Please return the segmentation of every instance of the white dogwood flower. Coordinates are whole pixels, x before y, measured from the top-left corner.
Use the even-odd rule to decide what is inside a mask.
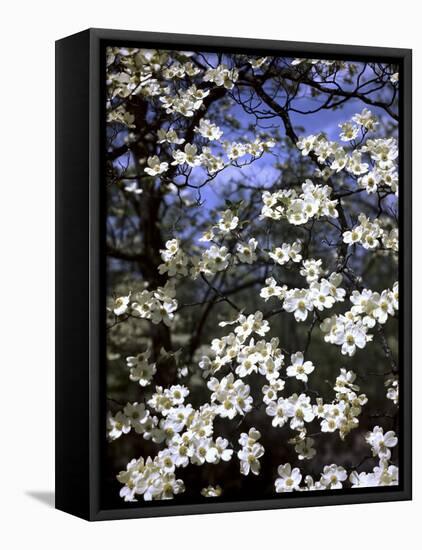
[[[289,417],[288,413],[289,409],[288,403],[285,399],[280,397],[277,401],[273,400],[270,400],[266,408],[266,415],[273,417],[272,424],[275,427],[282,427],[288,421]]]
[[[118,316],[122,315],[128,311],[128,308],[130,300],[130,294],[126,296],[121,296],[115,299],[113,307],[113,313],[117,316]]]
[[[305,289],[294,289],[286,292],[283,307],[286,311],[294,314],[296,321],[305,321],[307,318],[309,312],[313,310],[313,302],[310,293]]]
[[[295,447],[295,451],[298,455],[299,460],[310,460],[316,455],[317,451],[313,446],[315,442],[314,438],[309,437],[305,437],[296,443]]]
[[[367,443],[371,446],[372,450],[374,456],[378,456],[380,459],[384,459],[389,460],[391,457],[391,449],[397,445],[398,441],[394,431],[388,431],[384,434],[383,427],[375,426],[372,431],[367,434],[366,439]]]
[[[155,176],[164,173],[168,170],[168,163],[166,162],[161,162],[158,156],[154,155],[156,156],[150,157],[147,159],[147,163],[148,167],[146,169],[145,167],[145,172],[151,176]]]
[[[112,441],[119,438],[123,434],[127,434],[131,429],[130,419],[122,412],[120,410],[114,417],[110,413],[107,418],[108,428],[108,438]]]
[[[242,433],[239,439],[239,442],[242,447],[237,453],[240,463],[240,471],[242,475],[248,475],[250,472],[257,476],[260,472],[260,464],[259,460],[263,455],[265,451],[263,446],[257,442],[261,436],[260,432],[252,428],[251,428],[248,434]]]
[[[238,226],[239,218],[233,214],[231,210],[228,209],[221,213],[221,217],[217,224],[219,230],[223,233],[228,233],[233,230]]]
[[[347,474],[346,470],[342,467],[335,464],[324,466],[324,467],[320,482],[322,486],[328,489],[341,489],[343,486],[342,482],[344,482],[347,478]]]
[[[195,128],[195,132],[201,133],[201,136],[210,140],[219,140],[223,134],[223,132],[217,125],[213,123],[208,119],[201,119],[198,127]]]
[[[285,294],[287,287],[286,285],[278,286],[277,281],[272,277],[270,277],[265,280],[266,287],[263,287],[260,292],[260,296],[266,301],[273,297],[277,297],[281,299]]]
[[[299,468],[293,468],[292,470],[290,463],[286,463],[278,466],[277,472],[279,477],[275,481],[275,490],[277,493],[286,492],[290,492],[299,490],[299,485],[302,479],[302,476]]]
[[[247,244],[238,243],[236,247],[237,251],[237,257],[239,261],[244,263],[251,264],[258,258],[255,252],[258,244],[257,240],[253,238],[250,238]]]
[[[208,498],[213,497],[217,497],[221,496],[222,492],[222,488],[218,485],[214,486],[210,485],[200,490],[201,491],[201,495]]]
[[[287,367],[286,373],[288,377],[293,377],[304,382],[308,381],[308,374],[312,373],[315,367],[311,361],[304,361],[304,357],[302,352],[297,352],[291,355],[291,365]]]

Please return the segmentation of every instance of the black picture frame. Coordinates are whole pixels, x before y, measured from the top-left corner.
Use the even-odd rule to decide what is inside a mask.
[[[412,329],[411,233],[412,89],[412,51],[403,49],[294,42],[98,29],[89,29],[56,42],[56,508],[88,520],[100,520],[314,506],[406,500],[412,497],[411,333]],[[400,69],[399,120],[400,174],[401,193],[399,203],[400,237],[399,273],[401,291],[400,304],[400,399],[401,469],[399,486],[369,489],[299,493],[275,500],[220,502],[187,505],[162,503],[158,506],[137,506],[108,509],[102,508],[101,491],[101,457],[105,442],[104,432],[105,408],[102,397],[105,383],[103,365],[104,329],[104,195],[100,192],[103,175],[104,95],[102,85],[104,70],[101,58],[105,46],[116,44],[149,46],[173,49],[233,50],[258,54],[291,54],[299,57],[368,60],[374,59],[394,62]]]

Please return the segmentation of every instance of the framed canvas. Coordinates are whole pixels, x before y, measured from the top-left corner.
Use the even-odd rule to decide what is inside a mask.
[[[94,520],[404,500],[411,499],[411,50],[91,29],[56,42],[56,304],[56,508],[87,519]]]

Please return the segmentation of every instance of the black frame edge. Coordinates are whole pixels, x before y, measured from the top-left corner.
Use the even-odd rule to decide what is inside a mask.
[[[55,508],[89,520],[90,479],[89,456],[89,389],[90,385],[88,347],[89,342],[88,303],[88,258],[89,212],[88,208],[89,128],[89,78],[90,70],[88,54],[90,32],[85,31],[56,42],[56,188],[56,307],[55,412]]]
[[[401,337],[403,352],[403,363],[400,367],[401,384],[400,395],[400,402],[402,409],[402,417],[401,430],[402,446],[401,467],[405,472],[403,483],[403,492],[408,500],[412,500],[412,358],[412,50],[404,50],[400,69],[404,71],[404,77],[401,88],[401,131],[400,136],[402,151],[402,162],[399,168],[402,187],[405,191],[400,212],[402,219],[402,233],[400,237],[401,263],[401,279],[403,283],[400,289],[400,294],[405,312],[402,318]]]
[[[403,48],[383,47],[310,42],[288,41],[269,39],[215,36],[144,31],[138,31],[98,28],[90,28],[89,30],[95,40],[155,43],[165,46],[176,45],[183,46],[216,48],[220,50],[231,49],[260,50],[294,52],[329,55],[335,58],[355,56],[386,58],[396,58],[403,59],[413,51],[411,49]]]

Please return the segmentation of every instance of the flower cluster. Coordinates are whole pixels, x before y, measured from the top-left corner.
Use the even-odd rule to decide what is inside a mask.
[[[353,488],[381,486],[387,486],[398,485],[398,468],[394,465],[390,464],[391,453],[391,449],[397,445],[398,440],[394,431],[388,431],[384,434],[384,429],[376,425],[372,431],[367,434],[366,441],[371,447],[373,456],[379,459],[378,465],[374,467],[373,471],[369,473],[363,472],[359,473],[354,471],[350,474],[349,479]]]
[[[345,468],[333,464],[324,467],[319,481],[314,482],[311,476],[306,476],[303,488],[299,486],[302,476],[298,467],[292,470],[290,464],[280,465],[278,469],[279,478],[276,479],[275,484],[276,492],[282,492],[296,490],[306,491],[310,490],[341,489],[348,478],[352,488],[365,487],[372,487],[398,484],[398,469],[396,466],[389,464],[390,448],[395,446],[397,442],[394,432],[387,432],[384,436],[382,428],[376,426],[373,431],[369,433],[366,439],[372,448],[374,455],[380,458],[378,466],[375,466],[371,473],[352,471],[348,477]]]
[[[380,239],[383,234],[383,230],[378,219],[370,220],[365,214],[361,213],[358,217],[359,223],[352,230],[344,232],[343,237],[344,242],[350,245],[358,243],[362,245],[366,249],[372,249],[377,248],[380,244]]]
[[[367,140],[361,151],[368,154],[373,164],[372,170],[362,178],[358,179],[359,186],[365,188],[368,193],[374,193],[379,187],[390,188],[397,196],[398,192],[398,172],[397,168],[398,150],[397,141],[393,138],[387,139],[377,139]]]
[[[360,387],[354,383],[356,376],[354,372],[341,368],[340,373],[335,382],[334,389],[336,392],[336,399],[331,403],[324,403],[321,398],[317,398],[317,403],[314,407],[315,416],[320,419],[322,432],[334,432],[338,430],[340,438],[344,439],[350,431],[358,427],[359,423],[358,417],[362,411],[362,407],[366,404],[368,400],[365,394],[358,394]]]
[[[313,421],[315,416],[311,402],[310,397],[303,393],[299,395],[296,393],[287,398],[280,397],[277,401],[270,401],[266,408],[266,414],[271,417],[273,417],[272,424],[275,427],[282,427],[289,422],[290,428],[293,430],[297,430],[301,431],[305,429],[305,424]]]
[[[158,500],[166,500],[171,499],[176,495],[184,492],[185,488],[183,481],[181,479],[177,479],[175,473],[165,465],[165,460],[158,455],[153,460],[150,456],[145,460],[141,457],[137,459],[133,459],[127,466],[126,470],[120,472],[117,477],[118,481],[125,485],[120,491],[120,495],[125,501],[130,502],[136,501],[136,495],[142,495],[145,501]]]
[[[162,96],[159,98],[163,108],[165,109],[166,114],[176,113],[187,118],[193,117],[194,113],[201,108],[204,99],[209,95],[210,91],[205,89],[197,88],[195,84],[194,84],[185,90],[178,88],[174,96],[166,95]]]
[[[398,484],[398,468],[393,465],[389,465],[387,461],[380,461],[379,465],[374,468],[373,472],[369,473],[352,471],[348,476],[345,468],[336,464],[332,464],[324,466],[319,480],[315,482],[311,475],[307,475],[304,480],[304,485],[300,485],[303,477],[298,467],[292,469],[290,463],[283,464],[279,466],[277,471],[279,476],[274,483],[276,492],[306,491],[323,490],[334,490],[343,488],[344,484],[348,480],[353,488],[366,487],[374,487]]]
[[[284,243],[279,247],[274,248],[271,253],[270,251],[268,256],[275,261],[274,262],[280,265],[284,265],[290,261],[298,263],[303,259],[300,253],[302,245],[301,241],[296,241],[291,244]]]
[[[135,294],[131,306],[134,314],[142,318],[151,320],[153,324],[158,324],[162,322],[168,326],[170,326],[174,318],[175,312],[178,306],[178,302],[175,298],[176,293],[174,280],[170,279],[163,287],[159,287],[154,291],[144,290]]]
[[[343,302],[346,292],[340,285],[342,281],[342,275],[338,273],[332,273],[327,280],[323,278],[319,281],[315,281],[311,283],[309,288],[296,289],[291,289],[284,292],[284,296],[283,307],[286,312],[293,313],[295,318],[298,322],[306,320],[309,313],[316,309],[320,311],[332,308],[336,302]]]
[[[389,316],[394,316],[398,308],[398,282],[394,282],[392,290],[386,289],[379,293],[364,288],[361,292],[357,291],[353,291],[350,300],[353,304],[350,312],[355,316],[360,316],[365,326],[370,328],[374,327],[376,323],[385,324]]]
[[[108,122],[112,122],[121,124],[129,128],[135,128],[134,123],[135,119],[134,115],[128,112],[122,104],[114,109],[108,112],[107,119]]]
[[[321,274],[322,259],[307,259],[302,261],[302,267],[299,274],[306,278],[307,283],[310,284],[318,280]]]
[[[183,149],[172,150],[172,155],[174,159],[171,164],[175,166],[180,165],[186,164],[191,167],[195,167],[201,165],[201,157],[197,154],[198,150],[196,145],[188,143],[186,143]]]
[[[143,495],[144,500],[173,498],[174,495],[184,491],[183,481],[176,479],[175,468],[184,468],[191,464],[200,466],[206,463],[214,464],[231,460],[233,452],[227,439],[220,437],[213,439],[213,423],[216,413],[212,405],[204,404],[197,411],[189,404],[183,403],[189,392],[185,386],[177,385],[166,389],[158,386],[147,404],[163,418],[150,415],[149,411],[139,407],[137,403],[127,405],[122,413],[120,412],[114,417],[110,417],[110,428],[109,437],[114,440],[122,433],[128,433],[132,427],[146,439],[150,439],[158,444],[164,443],[165,447],[154,458],[148,457],[146,461],[141,458],[129,463],[126,470],[119,473],[118,480],[124,484],[120,494],[126,500],[131,501],[136,500],[136,495]],[[116,435],[118,429],[121,433]]]
[[[201,72],[199,68],[191,62],[184,63],[174,62],[169,66],[164,68],[162,72],[164,78],[170,80],[181,79],[187,76],[195,76]]]
[[[398,190],[398,174],[397,167],[398,149],[395,138],[381,139],[367,139],[361,147],[354,147],[350,153],[337,142],[328,140],[324,134],[317,134],[303,137],[296,143],[303,156],[313,154],[320,164],[325,166],[328,176],[344,170],[356,180],[357,186],[366,190],[368,194],[374,193],[380,188],[388,189],[397,194]],[[340,138],[343,142],[355,142],[359,135],[365,136],[367,132],[374,131],[378,123],[377,119],[367,108],[353,116],[351,120],[340,124],[341,131]],[[368,162],[363,161],[363,155],[367,158]]]
[[[341,354],[352,356],[356,353],[357,348],[363,349],[367,343],[372,341],[373,336],[367,332],[368,328],[364,323],[360,316],[356,316],[349,311],[344,315],[336,315],[324,319],[320,326],[321,330],[324,334],[324,341],[341,346]]]
[[[302,475],[299,468],[292,468],[289,462],[279,466],[277,471],[279,476],[275,481],[275,491],[278,493],[283,492],[339,489],[343,488],[343,483],[347,478],[347,472],[343,467],[333,464],[324,466],[319,480],[315,482],[309,474],[305,478],[305,484],[301,487]]]
[[[242,475],[247,475],[251,473],[258,476],[260,472],[260,464],[259,459],[264,455],[265,449],[258,441],[261,437],[261,433],[253,427],[251,427],[248,433],[241,433],[239,440],[241,447],[237,454],[240,462],[240,471]]]
[[[377,487],[380,486],[393,486],[398,485],[399,479],[399,470],[397,466],[388,463],[388,461],[380,461],[378,465],[373,468],[373,471],[368,473],[364,472],[359,473],[355,471],[351,472],[349,478],[352,488]]]
[[[164,93],[164,88],[154,76],[154,69],[162,60],[162,56],[157,50],[129,48],[125,50],[115,48],[112,53],[110,49],[107,58],[108,71],[107,76],[107,87],[109,95],[109,102],[116,98],[123,99],[130,96],[139,95],[145,97],[153,97]],[[111,109],[109,114],[112,114],[115,109]],[[117,67],[116,61],[118,61],[119,69]]]
[[[235,331],[219,339],[214,339],[211,344],[212,358],[204,355],[199,363],[200,368],[204,370],[204,377],[217,373],[223,366],[230,366],[235,369],[236,374],[241,378],[257,372],[265,377],[270,382],[279,377],[279,372],[285,358],[278,346],[280,341],[276,338],[272,338],[270,342],[263,340],[256,341],[250,337],[253,333],[263,336],[270,330],[268,321],[264,320],[260,311],[252,315],[247,316],[241,315],[231,323],[223,322],[219,325],[237,324]]]
[[[266,57],[262,57],[258,58],[248,58],[248,61],[254,69],[260,68],[261,66],[265,65],[266,62],[268,58]]]
[[[223,418],[233,419],[238,414],[243,415],[251,410],[253,401],[250,395],[250,386],[246,384],[240,379],[235,379],[232,372],[220,380],[214,377],[208,381],[208,388],[212,391],[211,398],[211,403],[217,403],[215,410],[216,414]]]
[[[145,500],[171,498],[184,490],[183,481],[176,477],[175,470],[191,464],[201,465],[207,463],[213,464],[231,460],[233,452],[227,439],[220,437],[213,439],[213,423],[216,416],[231,419],[238,414],[243,415],[251,410],[253,404],[249,386],[231,372],[220,380],[214,377],[209,380],[208,387],[211,391],[210,404],[204,404],[197,410],[184,402],[190,391],[185,386],[177,385],[165,389],[157,385],[147,405],[162,417],[152,416],[144,404],[128,403],[124,410],[109,418],[109,439],[116,439],[132,429],[158,444],[163,443],[167,446],[158,453],[156,457],[131,461],[118,478],[124,485],[120,495],[126,500],[136,500],[136,495],[142,495]],[[259,372],[267,377],[268,383],[262,387],[263,400],[274,427],[281,427],[287,424],[298,434],[288,442],[293,444],[299,460],[310,460],[316,453],[315,440],[307,435],[307,424],[319,418],[322,433],[338,431],[342,439],[359,424],[358,418],[367,399],[355,383],[356,375],[342,368],[334,384],[336,399],[331,403],[324,403],[320,397],[312,405],[310,397],[303,393],[284,398],[277,395],[284,389],[284,381],[279,378],[279,370],[283,363],[283,357],[278,347],[278,340],[254,342],[250,335],[254,332],[265,334],[267,327],[260,314],[248,316],[241,315],[233,322],[221,323],[237,325],[234,332],[221,339],[215,339],[212,344],[219,370],[223,364],[237,362],[236,372],[240,377]],[[384,432],[376,426],[366,439],[380,462],[371,474],[352,472],[349,477],[352,487],[397,484],[397,468],[388,463],[391,457],[391,448],[398,444],[394,432]],[[324,466],[320,479],[316,482],[309,476],[305,476],[305,484],[301,487],[302,475],[299,468],[292,468],[290,464],[279,465],[275,488],[276,492],[340,489],[347,478],[347,470],[335,464]],[[242,433],[239,439],[240,449],[237,453],[242,475],[260,474],[260,459],[264,453],[264,447],[258,441],[262,435],[253,426],[248,433]],[[307,383],[308,375],[315,369],[311,361],[305,361],[302,352],[293,353],[286,374]],[[221,488],[209,486],[201,491],[202,496],[221,496]],[[136,358],[136,362],[145,362],[149,356],[148,351]],[[267,362],[273,363],[273,368],[268,371],[259,369]],[[131,368],[136,368],[134,358],[127,358]],[[203,361],[211,372],[212,360]]]
[[[211,68],[206,71],[203,78],[205,82],[211,82],[218,86],[223,86],[227,89],[232,89],[238,78],[238,69],[229,69],[226,65],[222,64],[215,68]]]
[[[222,170],[226,166],[224,161],[222,157],[213,153],[209,147],[202,147],[202,151],[199,157],[200,164],[206,169],[211,176]]]
[[[186,139],[182,138],[179,138],[175,130],[171,129],[167,130],[160,128],[157,132],[157,143],[161,144],[166,143],[173,144],[177,144],[179,145],[184,143]]]
[[[324,341],[340,346],[342,355],[354,356],[357,348],[362,349],[373,339],[372,334],[368,334],[368,329],[374,327],[376,323],[385,324],[389,316],[394,316],[398,308],[398,281],[393,286],[392,290],[386,289],[380,293],[365,289],[361,291],[353,291],[350,300],[353,304],[352,308],[343,315],[337,315],[324,319],[320,327],[325,336]]]
[[[188,273],[188,256],[180,249],[180,241],[177,239],[173,239],[166,242],[166,248],[160,251],[160,253],[164,263],[159,265],[158,270],[160,274],[168,273],[169,276],[174,276],[179,274],[185,277]]]
[[[295,66],[303,64],[316,66],[314,65],[320,65],[328,67],[330,67],[334,65],[340,65],[343,63],[342,62],[334,60],[315,59],[299,58],[294,58],[291,62],[291,66]]]
[[[302,193],[298,194],[294,189],[280,190],[273,193],[266,191],[263,193],[262,198],[264,205],[261,212],[261,217],[275,219],[273,220],[287,219],[290,224],[295,225],[301,225],[314,218],[319,218],[323,216],[337,218],[338,214],[336,208],[338,201],[330,199],[332,189],[328,186],[315,185],[311,180],[307,180],[302,185]]]
[[[200,119],[199,126],[195,128],[195,132],[199,133],[203,137],[211,141],[214,140],[219,140],[223,134],[223,132],[217,125],[213,123],[208,119]]]
[[[212,245],[210,248],[205,250],[200,258],[195,257],[192,261],[193,265],[192,270],[192,276],[195,277],[200,273],[209,274],[214,274],[220,271],[223,271],[227,269],[232,256],[227,247],[223,246]]]
[[[272,140],[267,140],[263,141],[259,138],[256,138],[253,143],[229,142],[225,142],[223,145],[226,151],[229,160],[233,162],[242,157],[248,154],[254,157],[259,157],[265,152],[275,146],[275,142]]]
[[[200,242],[209,242],[214,240],[218,237],[222,239],[231,235],[239,226],[240,221],[237,213],[229,208],[219,213],[219,218],[216,224],[211,226],[200,238]]]
[[[399,383],[398,378],[394,377],[392,378],[388,378],[385,382],[387,389],[386,397],[392,401],[396,405],[398,404],[399,398]]]
[[[207,146],[203,146],[201,151],[198,150],[198,146],[193,143],[185,143],[183,148],[170,150],[170,154],[173,159],[171,166],[181,167],[183,172],[186,167],[191,168],[202,166],[207,170],[210,176],[222,170],[226,167],[236,163],[239,158],[249,154],[254,159],[259,157],[275,145],[274,140],[263,140],[257,138],[251,143],[238,143],[224,142],[222,145],[227,155],[228,160],[224,160],[222,156]],[[222,135],[220,128],[209,120],[210,119],[200,119],[199,124],[194,131],[209,141],[218,141]],[[147,167],[143,169],[148,175],[153,176],[164,174],[169,170],[169,163],[166,161],[161,161],[157,154],[147,159]],[[186,141],[182,138],[178,138],[177,133],[173,130],[166,131],[162,129],[159,138],[159,143],[182,144]],[[139,163],[143,164],[145,160],[141,159]]]
[[[366,108],[364,108],[361,113],[358,113],[353,116],[351,120],[340,124],[339,125],[342,131],[340,134],[340,139],[343,141],[350,141],[355,140],[358,136],[360,132],[369,131],[373,131],[379,123],[376,116],[372,114],[370,110]]]
[[[389,231],[385,229],[383,231],[382,239],[382,243],[385,249],[389,249],[395,251],[393,252],[398,252],[399,248],[399,241],[398,243],[399,235],[398,228],[393,228]]]
[[[141,353],[136,356],[129,356],[126,358],[127,366],[130,372],[129,376],[130,380],[136,382],[140,385],[144,387],[150,384],[152,379],[156,372],[156,363],[149,363],[149,359],[151,354],[150,349],[145,352]]]
[[[130,292],[125,296],[120,296],[115,299],[113,305],[109,310],[113,312],[116,317],[127,316],[133,316],[151,320],[154,325],[163,322],[169,327],[173,320],[178,306],[178,302],[175,298],[175,283],[174,279],[169,279],[164,286],[152,291],[144,290],[137,292]],[[173,274],[180,273],[184,274],[184,265],[186,261],[181,252],[172,252],[179,243],[175,240],[167,243],[168,247],[163,251],[163,258],[166,258],[167,263],[161,265],[159,269],[163,273],[168,271]]]
[[[154,420],[151,416],[149,410],[147,410],[144,403],[133,402],[135,403],[129,403],[124,407],[123,411],[118,411],[114,416],[109,413],[107,418],[108,430],[108,438],[112,441],[119,438],[121,435],[129,433],[133,429],[138,434],[144,434],[149,431],[154,424]]]

